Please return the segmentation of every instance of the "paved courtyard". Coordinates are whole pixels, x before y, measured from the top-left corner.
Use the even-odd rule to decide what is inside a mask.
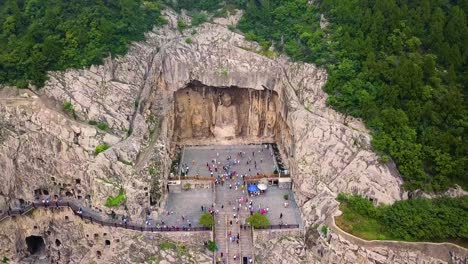
[[[252,198],[254,202],[255,208],[258,211],[259,208],[269,208],[267,215],[270,220],[271,225],[284,224],[297,224],[302,225],[299,210],[295,202],[293,194],[290,189],[280,189],[275,186],[270,186],[267,191],[259,196],[255,196]],[[283,195],[288,195],[288,200],[284,200]],[[284,207],[284,202],[288,202],[288,207]],[[280,214],[283,213],[282,219],[280,219]]]
[[[223,166],[227,165],[231,165],[231,170],[236,172],[238,174],[253,175],[262,174],[272,174],[276,165],[276,163],[272,149],[270,145],[233,145],[229,146],[204,146],[186,147],[183,151],[179,168],[179,173],[182,173],[188,167],[188,171],[187,176],[211,176],[207,163],[210,165],[214,176],[224,173],[222,171]],[[239,155],[239,151],[243,153],[243,156]],[[212,162],[216,159],[215,163]]]
[[[255,212],[258,212],[260,208],[269,209],[267,214],[271,225],[286,224],[290,225],[297,224],[302,225],[300,214],[292,192],[290,189],[280,189],[276,186],[269,186],[266,192],[258,196],[251,196],[247,199],[253,200],[253,207]],[[238,207],[238,203],[236,201],[242,197],[246,197],[246,193],[242,192],[241,188],[235,189],[235,187],[229,188],[229,183],[222,185],[217,185],[216,199],[217,201],[217,207],[222,207],[220,206],[229,207],[231,211],[233,207]],[[242,204],[242,210],[247,211],[246,204]],[[284,195],[288,195],[288,200],[284,200]],[[283,206],[285,202],[289,203],[287,207]],[[235,180],[231,186],[235,186]],[[282,213],[282,218],[279,217]]]
[[[184,225],[188,227],[188,220],[190,220],[193,227],[201,226],[198,223],[199,217],[202,215],[201,206],[207,208],[211,206],[213,202],[213,195],[211,189],[193,189],[188,191],[183,191],[180,193],[169,193],[169,195],[165,209],[166,213],[168,211],[171,213],[169,215],[165,214],[158,218],[158,223],[164,221],[166,225],[171,226],[176,226],[181,227]],[[181,220],[184,215],[185,221]]]

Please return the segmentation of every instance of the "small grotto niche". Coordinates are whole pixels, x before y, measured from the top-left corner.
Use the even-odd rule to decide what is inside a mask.
[[[28,252],[32,255],[38,255],[44,252],[45,248],[45,244],[44,239],[40,236],[38,236],[32,235],[25,238]]]

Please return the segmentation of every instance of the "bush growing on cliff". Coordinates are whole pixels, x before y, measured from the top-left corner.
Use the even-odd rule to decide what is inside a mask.
[[[112,196],[108,197],[106,201],[105,206],[110,207],[116,207],[120,205],[124,202],[126,201],[126,199],[125,190],[122,188],[120,188],[118,195],[113,197]]]
[[[103,131],[107,131],[108,127],[107,123],[103,122],[99,122],[97,125],[98,129],[99,129]]]
[[[73,104],[69,101],[67,101],[63,103],[63,110],[69,115],[75,119],[77,118],[76,114]]]
[[[100,153],[105,151],[106,150],[110,148],[110,145],[106,143],[102,143],[104,144],[101,144],[97,146],[96,145],[95,152],[96,155]]]
[[[414,199],[399,201],[390,206],[383,205],[375,207],[372,202],[359,196],[340,194],[337,199],[340,203],[340,209],[344,214],[336,218],[336,222],[338,226],[346,231],[367,239],[390,239],[410,241],[435,241],[455,239],[460,239],[468,243],[468,196],[456,198]]]
[[[209,249],[211,252],[215,252],[217,248],[217,246],[215,242],[216,241],[209,240],[207,244],[208,251]]]

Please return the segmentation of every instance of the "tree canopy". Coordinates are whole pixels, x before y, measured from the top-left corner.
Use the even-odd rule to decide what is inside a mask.
[[[203,226],[204,227],[212,228],[214,225],[214,220],[213,216],[209,213],[205,213],[201,215],[199,219],[199,224]]]
[[[411,241],[434,241],[457,240],[464,243],[468,242],[468,196],[457,198],[413,199],[396,202],[390,206],[383,205],[376,207],[368,200],[359,196],[355,196],[340,194],[338,198],[343,215],[336,219],[337,225],[349,232],[367,239],[389,239]]]
[[[397,0],[323,0],[311,5],[308,0],[249,0],[246,5],[246,11],[238,27],[246,33],[246,37],[258,41],[265,49],[271,46],[290,55],[295,60],[315,63],[327,68],[330,76],[324,90],[329,94],[328,104],[345,114],[362,118],[373,133],[373,146],[383,157],[382,161],[387,161],[387,154],[394,160],[405,181],[404,186],[410,190],[421,188],[427,191],[443,191],[456,182],[467,189],[468,145],[466,141],[468,122],[466,97],[468,80],[467,68],[468,62],[468,30],[466,16],[468,9],[468,1],[449,1],[427,0],[417,1]],[[321,14],[330,20],[330,25],[325,28],[320,28]]]
[[[160,15],[161,6],[158,0],[121,0],[117,1],[99,0],[80,0],[74,1],[52,0],[45,1],[37,0],[4,0],[0,6],[0,70],[0,83],[15,85],[19,87],[27,87],[28,82],[40,87],[46,80],[46,72],[53,70],[64,70],[68,68],[78,68],[101,63],[102,59],[112,54],[122,54],[126,52],[129,42],[142,39],[145,31],[150,30],[153,25],[160,24],[164,22]]]
[[[258,213],[254,213],[246,219],[246,223],[247,221],[252,227],[257,228],[268,227],[270,224],[270,222],[266,215]]]

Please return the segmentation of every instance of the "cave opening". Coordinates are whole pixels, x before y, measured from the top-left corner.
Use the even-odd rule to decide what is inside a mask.
[[[32,255],[38,254],[42,252],[45,248],[45,244],[44,239],[40,236],[30,235],[32,236],[26,237],[26,242],[28,250]]]
[[[266,89],[260,90],[233,86],[228,88],[207,86],[197,81],[193,81],[184,88],[174,93],[174,141],[180,144],[188,143],[209,145],[211,140],[236,140],[241,143],[275,143],[285,125],[285,109],[279,95],[276,91]]]
[[[285,101],[286,96],[282,90],[278,92],[265,86],[261,89],[245,88],[236,86],[224,87],[208,86],[194,79],[184,87],[174,93],[173,115],[171,115],[172,143],[172,157],[171,173],[176,179],[179,174],[195,176],[203,175],[203,168],[198,168],[188,173],[181,173],[180,169],[183,162],[180,156],[183,151],[187,155],[187,149],[183,146],[204,146],[227,145],[231,146],[250,145],[270,145],[272,154],[275,158],[270,167],[262,172],[270,174],[289,174],[285,157],[291,157],[294,147],[291,130],[287,122],[289,111]],[[185,159],[185,169],[188,163],[192,163],[202,153],[194,153],[195,157],[189,160]],[[256,172],[256,168],[252,168],[255,172],[247,172],[252,175],[261,174],[262,170]]]

